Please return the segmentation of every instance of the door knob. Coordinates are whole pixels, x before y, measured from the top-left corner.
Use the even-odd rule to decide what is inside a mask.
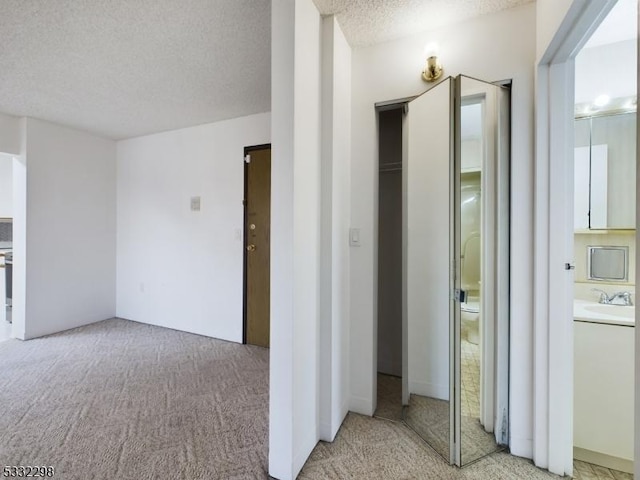
[[[249,244],[251,245],[247,245],[246,248],[247,251],[254,251],[256,250],[256,246],[253,244]]]

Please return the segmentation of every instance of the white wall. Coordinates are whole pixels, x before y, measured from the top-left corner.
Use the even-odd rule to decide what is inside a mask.
[[[18,117],[0,113],[0,152],[16,155],[19,155],[21,151],[21,123]]]
[[[293,467],[293,451],[295,439],[293,435],[293,359],[294,324],[293,307],[293,204],[294,192],[293,177],[294,159],[293,155],[294,131],[294,74],[295,4],[290,0],[272,0],[272,55],[271,78],[272,124],[271,253],[270,345],[269,414],[269,475],[279,479],[294,478]]]
[[[272,7],[272,171],[271,314],[269,475],[283,480],[295,478],[319,438],[319,365],[320,263],[321,93],[321,18],[311,0],[273,0]]]
[[[351,50],[334,16],[323,18],[322,31],[322,169],[321,175],[322,199],[322,215],[320,337],[320,439],[327,441],[333,440],[348,410],[349,392],[348,363],[349,351],[349,254],[348,235],[350,215],[349,211],[350,159]]]
[[[532,221],[533,180],[532,176],[533,146],[533,69],[535,58],[535,4],[529,4],[445,28],[409,37],[388,43],[353,51],[352,150],[352,181],[351,210],[352,226],[362,228],[362,247],[351,251],[351,410],[370,415],[375,409],[376,274],[375,244],[377,224],[377,136],[374,103],[418,94],[428,87],[419,77],[424,63],[423,53],[424,45],[432,41],[439,42],[446,75],[464,74],[489,81],[513,78],[512,101],[512,156],[511,165],[512,217],[519,220],[512,225],[511,272],[511,452],[517,455],[531,456],[532,420]]]
[[[318,378],[319,362],[320,228],[321,86],[321,21],[320,14],[311,0],[296,0],[295,5],[294,101],[293,186],[293,251],[294,261],[293,265],[294,369],[293,375],[294,389],[293,415],[294,455],[293,461],[294,477],[299,472],[319,438],[318,414],[319,410]]]
[[[635,73],[637,69],[637,41],[635,39],[583,49],[575,58],[575,103],[593,102],[596,97],[602,94],[606,94],[613,98],[630,96],[637,94],[637,79]]]
[[[0,218],[9,218],[13,217],[13,156],[9,155],[0,154]]]
[[[586,1],[584,0],[536,0],[536,18],[535,22],[536,28],[536,65],[547,50],[550,44],[574,1]]]
[[[24,119],[23,124],[25,133],[22,159],[13,165],[17,169],[26,162],[26,180],[24,171],[16,172],[16,178],[26,181],[26,194],[21,186],[16,193],[17,203],[26,202],[23,206],[15,205],[17,218],[19,210],[24,210],[26,224],[16,223],[14,266],[25,269],[26,286],[16,286],[16,294],[24,293],[26,312],[16,312],[18,328],[14,328],[14,335],[20,338],[33,338],[113,317],[115,313],[115,142],[69,128],[34,119]],[[26,250],[17,242],[23,242],[26,230]]]
[[[243,283],[243,249],[244,147],[270,143],[270,115],[266,113],[121,141],[117,147],[117,316],[137,321],[238,342],[242,341]],[[190,211],[191,196],[201,196],[201,211]]]

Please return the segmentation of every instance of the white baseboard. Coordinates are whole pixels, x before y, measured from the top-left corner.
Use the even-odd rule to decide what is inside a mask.
[[[317,444],[318,441],[313,432],[305,437],[302,441],[298,443],[299,447],[295,450],[293,468],[294,478],[296,478],[313,450]]]
[[[377,368],[378,373],[395,376],[402,376],[402,365],[395,365],[393,362],[382,359],[379,358]]]
[[[409,380],[409,393],[434,398],[444,400],[449,400],[449,385],[441,385],[418,381]]]
[[[349,402],[350,407],[349,410],[355,413],[358,413],[363,415],[372,416],[374,412],[372,403],[371,399],[363,398],[361,397],[351,396]]]
[[[531,459],[533,458],[533,444],[532,439],[527,438],[523,438],[511,437],[509,445],[510,453],[515,456]]]
[[[601,466],[614,470],[620,471],[632,474],[634,473],[634,464],[633,460],[626,459],[585,449],[578,447],[573,447],[574,459]]]
[[[332,427],[331,423],[327,422],[321,422],[319,426],[319,436],[321,441],[330,442],[334,440],[335,435],[332,431]]]
[[[342,425],[348,412],[348,403],[345,401],[342,406],[342,408],[337,417],[333,419],[331,424],[324,422],[320,424],[320,440],[327,442],[333,442],[337,433]]]

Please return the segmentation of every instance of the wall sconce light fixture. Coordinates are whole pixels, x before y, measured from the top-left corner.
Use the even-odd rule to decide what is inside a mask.
[[[422,72],[422,78],[428,82],[432,82],[440,78],[443,72],[443,68],[441,64],[438,59],[438,48],[437,44],[433,43],[429,44],[425,47],[426,64],[424,69]]]

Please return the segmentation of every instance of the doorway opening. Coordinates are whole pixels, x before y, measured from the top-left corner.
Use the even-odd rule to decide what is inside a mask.
[[[573,448],[574,468],[579,476],[596,472],[618,478],[620,472],[633,473],[634,451],[634,394],[635,318],[636,194],[637,81],[637,0],[619,0],[575,57],[575,87],[573,171],[573,193],[568,195],[568,217],[573,216],[573,232],[569,232],[567,243],[573,246],[573,281],[568,303],[572,303],[573,361]],[[595,58],[608,60],[604,70],[591,68]]]
[[[26,212],[26,165],[23,158],[10,154],[0,153],[0,341],[12,338],[25,339],[25,288]]]
[[[271,181],[271,145],[261,145],[245,148],[244,156],[244,255],[243,322],[243,343],[269,348],[270,342],[270,227]]]
[[[403,280],[402,259],[402,216],[403,174],[402,170],[403,138],[402,124],[403,120],[403,105],[396,104],[378,112],[379,133],[378,138],[379,153],[378,200],[378,279],[377,380],[377,407],[374,415],[383,418],[402,421],[402,369],[403,365],[402,324],[402,305],[403,301],[402,284]]]
[[[12,338],[12,262],[13,226],[13,159],[11,155],[0,154],[0,342]]]

